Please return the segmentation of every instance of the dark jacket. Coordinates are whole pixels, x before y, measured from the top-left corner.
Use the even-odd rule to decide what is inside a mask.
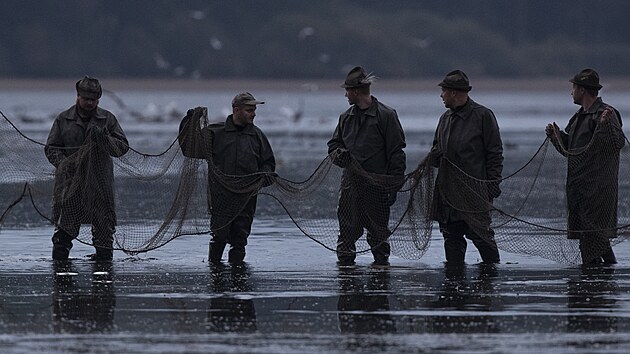
[[[115,218],[113,190],[113,166],[112,157],[121,157],[130,149],[124,132],[113,114],[105,109],[97,108],[89,119],[84,120],[78,114],[76,105],[74,105],[57,116],[50,131],[45,148],[45,154],[50,163],[56,166],[53,207],[53,220],[58,221],[62,199],[73,183],[84,183],[83,178],[88,175],[97,175],[93,183],[98,183],[98,193],[87,193],[81,197],[86,207],[86,200],[95,200],[97,194],[103,204],[98,206],[100,212],[105,212]],[[104,139],[99,142],[100,150],[92,149],[90,158],[96,157],[99,161],[77,161],[74,154],[81,148],[90,135],[93,129]],[[96,191],[97,186],[86,186],[85,191]],[[86,170],[91,168],[96,173],[88,174]],[[88,214],[97,210],[83,210]],[[82,220],[82,222],[89,222],[92,220]],[[81,171],[77,176],[76,171]],[[89,214],[86,218],[92,218]]]
[[[431,154],[435,168],[445,163],[444,158],[468,175],[481,180],[500,180],[503,167],[503,148],[497,121],[492,111],[469,98],[465,105],[455,110],[449,109],[441,116],[435,134]],[[444,223],[462,220],[462,216],[447,204],[456,202],[456,200],[444,200],[445,193],[456,196],[460,191],[452,190],[455,186],[446,174],[445,170],[442,165],[438,173],[433,201],[433,219]],[[499,192],[498,187],[493,191],[486,198],[491,199],[498,196]]]
[[[552,141],[559,152],[566,156],[568,160],[566,189],[569,214],[569,230],[602,230],[609,238],[616,237],[617,217],[619,157],[620,149],[625,145],[625,137],[621,128],[622,122],[618,111],[598,98],[586,112],[581,108],[571,118],[564,132],[560,132],[561,146],[552,136]],[[612,108],[614,113],[608,123],[603,124],[599,123],[602,112],[608,107]],[[569,232],[569,238],[580,238],[581,234]]]
[[[188,125],[193,117],[188,116],[183,119],[180,125],[180,132],[179,143],[185,157],[204,159],[212,162],[222,173],[229,175],[247,175],[259,172],[275,172],[275,158],[270,144],[265,134],[255,125],[248,125],[241,129],[234,125],[233,116],[229,115],[225,122],[214,123],[203,129],[189,129]]]
[[[406,169],[406,156],[403,150],[406,146],[404,133],[395,110],[379,102],[376,98],[372,96],[372,104],[363,114],[359,114],[357,105],[351,106],[348,110],[341,114],[337,125],[332,137],[328,143],[328,150],[329,154],[339,148],[348,150],[351,155],[355,158],[365,171],[377,174],[403,176]]]

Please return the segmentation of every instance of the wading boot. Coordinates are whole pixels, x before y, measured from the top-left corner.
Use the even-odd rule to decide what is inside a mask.
[[[350,267],[355,265],[355,256],[354,254],[350,255],[344,254],[339,254],[338,252],[337,258],[338,256],[337,266],[340,267]]]
[[[244,262],[245,255],[246,255],[244,247],[243,248],[239,247],[231,247],[228,254],[228,262],[232,264],[240,264]]]
[[[53,245],[52,255],[52,259],[56,261],[64,261],[68,260],[70,250],[62,246],[56,245],[54,247]]]
[[[374,261],[372,264],[372,266],[380,267],[389,266],[390,264],[388,258],[389,257],[382,256],[378,256],[376,257],[375,257]]]
[[[96,261],[100,261],[111,262],[113,258],[113,249],[110,248],[96,247],[96,251],[95,258]]]
[[[609,248],[602,256],[603,262],[606,264],[615,264],[618,262],[617,261],[616,257],[612,248]]]
[[[56,229],[52,237],[53,248],[52,255],[52,259],[58,261],[64,261],[68,259],[70,250],[72,247],[72,237],[64,231],[60,229]]]
[[[214,263],[221,263],[222,257],[226,244],[222,243],[209,242],[209,251],[208,256],[209,262]]]

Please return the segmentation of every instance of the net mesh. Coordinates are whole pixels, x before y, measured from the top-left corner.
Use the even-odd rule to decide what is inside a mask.
[[[341,224],[352,226],[357,239],[356,248],[340,251],[363,253],[385,241],[390,242],[392,254],[409,259],[418,259],[427,251],[433,230],[432,209],[434,198],[439,198],[463,215],[467,223],[481,236],[495,239],[499,248],[505,251],[538,256],[559,262],[577,263],[581,262],[580,237],[582,241],[582,257],[593,258],[600,256],[610,246],[627,238],[630,218],[630,182],[616,177],[627,175],[630,169],[627,149],[623,148],[624,134],[611,125],[582,150],[569,152],[561,145],[547,138],[527,163],[514,173],[498,181],[482,181],[467,175],[447,160],[441,160],[439,174],[448,177],[436,186],[435,181],[438,171],[429,154],[405,178],[370,174],[351,159],[339,167],[339,157],[335,152],[325,158],[306,180],[295,182],[271,173],[261,173],[243,176],[224,175],[210,161],[185,157],[178,143],[206,126],[207,118],[203,117],[184,127],[164,152],[157,154],[142,153],[132,148],[120,157],[116,157],[116,146],[107,137],[92,135],[68,158],[56,168],[49,163],[44,153],[45,144],[25,135],[3,113],[0,125],[0,162],[4,169],[0,177],[0,221],[3,228],[24,228],[48,222],[62,229],[70,227],[59,223],[58,214],[71,215],[74,222],[80,225],[77,240],[90,245],[102,245],[100,237],[109,237],[94,230],[112,230],[114,242],[112,248],[132,254],[153,250],[182,235],[210,234],[211,226],[217,230],[226,226],[245,208],[252,197],[258,195],[271,197],[282,211],[287,214],[303,234],[330,250],[336,251]],[[491,202],[487,195],[497,195],[500,187],[501,194]],[[107,170],[112,170],[111,180],[107,178]]]

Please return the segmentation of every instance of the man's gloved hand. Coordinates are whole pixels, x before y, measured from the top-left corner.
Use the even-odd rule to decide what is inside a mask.
[[[439,160],[443,155],[442,150],[436,147],[430,151],[430,157],[434,160]]]
[[[554,122],[546,125],[545,130],[546,136],[553,139],[555,137],[555,133],[561,131],[557,124]]]
[[[65,176],[66,178],[71,177],[76,173],[76,159],[71,157],[72,158],[65,158],[57,165],[56,172],[57,174]]]
[[[92,141],[100,141],[104,139],[107,132],[108,131],[104,128],[97,125],[93,125],[89,130],[88,133]]]
[[[186,117],[189,117],[193,119],[199,119],[204,116],[205,116],[206,108],[204,107],[199,106],[192,109],[189,109],[187,112]]]
[[[186,129],[195,131],[201,129],[202,123],[201,125],[201,120],[207,117],[207,108],[199,106],[188,110],[186,115],[183,119],[182,124],[186,121],[185,126],[183,125],[180,126],[180,132],[184,127],[188,127]]]
[[[278,176],[277,173],[273,172],[268,172],[270,173],[265,173],[262,178],[263,180],[262,187],[268,187],[274,184],[275,183]]]
[[[392,206],[395,202],[397,198],[397,192],[390,192],[392,193],[388,193],[387,198],[387,206]]]
[[[554,131],[554,126],[550,123],[551,124],[547,124],[545,128],[545,133],[547,137],[551,137],[553,135]]]
[[[350,162],[351,156],[348,150],[343,148],[338,148],[333,152],[332,157],[332,163],[342,168],[346,168]]]
[[[501,182],[490,182],[488,185],[488,194],[490,198],[490,199],[494,199],[498,198],[501,194],[501,190],[499,186],[499,183]]]
[[[438,168],[440,164],[440,161],[443,156],[443,153],[440,148],[436,146],[431,149],[427,156],[427,161],[430,166]]]
[[[395,188],[389,189],[392,191],[387,193],[387,205],[390,206],[394,204],[397,198],[398,193],[404,185],[406,180],[404,176],[391,176],[394,177],[391,181],[392,185]]]

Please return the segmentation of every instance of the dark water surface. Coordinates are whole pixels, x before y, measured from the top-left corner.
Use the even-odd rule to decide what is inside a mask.
[[[287,220],[256,220],[250,241],[246,266],[211,267],[206,261],[208,236],[191,236],[180,238],[160,249],[135,257],[116,252],[112,266],[98,264],[84,257],[94,249],[77,243],[72,251],[70,263],[56,266],[49,259],[51,230],[44,228],[25,231],[2,230],[0,240],[4,246],[0,258],[0,353],[99,352],[147,352],[170,353],[244,352],[252,353],[349,352],[628,352],[630,345],[630,255],[624,242],[617,247],[620,264],[612,267],[585,268],[502,252],[503,263],[495,267],[480,266],[475,248],[469,249],[466,268],[446,269],[442,262],[443,253],[439,235],[434,235],[430,249],[421,260],[413,261],[393,257],[391,268],[370,267],[371,255],[361,255],[355,268],[337,268],[335,255],[304,236]]]

